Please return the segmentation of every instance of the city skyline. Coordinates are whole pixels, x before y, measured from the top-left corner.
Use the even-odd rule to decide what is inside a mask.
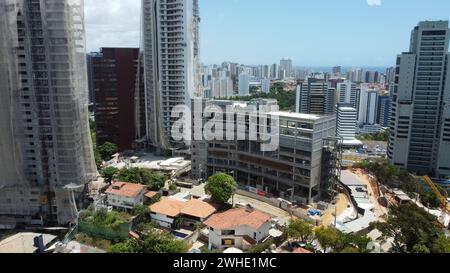
[[[294,66],[328,66],[339,65],[350,67],[388,67],[394,65],[396,55],[407,47],[411,29],[417,21],[430,20],[448,20],[449,16],[446,12],[450,7],[450,2],[443,0],[434,1],[432,6],[424,1],[369,1],[365,0],[337,1],[324,0],[309,2],[294,0],[283,0],[287,4],[282,6],[267,0],[249,0],[245,1],[233,0],[223,0],[213,1],[200,0],[201,21],[200,25],[201,37],[201,59],[204,64],[211,64],[232,61],[251,65],[276,63],[285,56],[294,60]],[[87,43],[88,51],[98,51],[100,47],[139,47],[140,1],[122,0],[109,1],[107,6],[100,1],[85,0]],[[300,12],[304,10],[314,10],[311,12]],[[98,17],[100,10],[103,15]],[[280,41],[286,44],[280,46]]]

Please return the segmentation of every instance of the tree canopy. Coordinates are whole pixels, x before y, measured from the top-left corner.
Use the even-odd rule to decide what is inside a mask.
[[[119,173],[120,170],[114,167],[106,167],[101,171],[102,177],[106,179],[108,183],[112,183],[111,182],[117,173]]]
[[[423,178],[415,176],[407,171],[399,168],[391,164],[386,160],[379,160],[375,161],[360,163],[357,167],[364,169],[373,174],[377,178],[378,182],[391,188],[400,188],[411,196],[409,197],[414,197],[412,193],[418,193],[423,204],[433,208],[439,207],[440,203],[438,198],[426,184],[423,180]],[[446,191],[438,186],[439,190],[443,192]]]
[[[167,179],[165,175],[155,171],[147,169],[141,168],[126,168],[119,170],[118,174],[115,174],[114,178],[122,182],[139,183],[148,186],[150,190],[157,191],[164,187],[166,179]]]
[[[423,209],[414,204],[405,204],[391,209],[386,222],[380,223],[376,223],[372,226],[380,230],[385,238],[392,237],[394,240],[392,252],[401,253],[428,253],[430,252],[441,253],[449,252],[450,248],[450,239],[445,237],[444,232],[439,228],[437,218],[433,215],[430,214]]]
[[[168,232],[155,229],[150,229],[140,234],[140,239],[130,239],[125,242],[119,243],[111,246],[108,250],[109,253],[186,253],[189,248],[188,244],[182,240],[177,240],[172,234]]]
[[[237,184],[232,176],[228,175],[224,173],[217,173],[209,178],[205,186],[205,190],[207,194],[211,195],[211,201],[218,203],[226,203],[233,195],[237,188]]]
[[[272,85],[269,93],[258,92],[254,89],[250,91],[250,95],[243,97],[241,96],[228,98],[231,100],[246,101],[250,101],[250,100],[259,98],[274,99],[278,101],[278,104],[281,111],[290,111],[294,110],[296,96],[296,92],[290,91],[285,89],[285,83],[281,82],[276,82],[272,84]]]
[[[118,146],[115,144],[110,142],[106,142],[101,145],[97,147],[97,148],[102,160],[106,161],[110,159],[111,159],[112,155],[113,155],[118,152]]]
[[[310,243],[314,236],[313,226],[307,222],[296,219],[292,219],[289,223],[287,227],[287,232],[289,237],[293,238],[298,239],[303,243]]]

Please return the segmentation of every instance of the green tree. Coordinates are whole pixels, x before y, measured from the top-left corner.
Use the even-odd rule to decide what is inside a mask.
[[[343,237],[339,232],[338,230],[331,228],[323,227],[321,227],[315,230],[315,236],[324,250],[327,251],[330,249],[336,252],[342,249],[343,249]]]
[[[208,178],[205,186],[205,190],[207,194],[211,195],[212,201],[220,204],[225,203],[232,197],[237,188],[237,184],[232,176],[222,173],[218,173]]]
[[[355,234],[343,234],[341,233],[344,238],[344,243],[346,247],[347,248],[352,247],[356,249],[359,253],[366,253],[370,252],[370,250],[366,248],[371,241],[367,236],[363,236]]]
[[[341,253],[345,253],[349,254],[354,253],[360,253],[360,250],[358,248],[351,246],[347,246],[343,248],[340,252]]]
[[[425,246],[428,249],[433,249],[434,244],[444,233],[437,226],[437,221],[436,217],[430,214],[423,209],[413,204],[407,204],[392,208],[385,223],[376,223],[374,226],[380,230],[385,238],[390,237],[394,239],[392,251],[401,253],[417,251],[419,249],[423,250]],[[443,249],[434,249],[440,252]]]
[[[148,169],[138,168],[124,168],[119,171],[117,175],[117,179],[123,182],[137,183],[142,184],[148,186],[150,190],[157,191],[161,189],[164,185],[166,180],[166,176],[162,174]]]
[[[313,239],[314,235],[313,226],[307,222],[296,219],[291,219],[288,225],[287,230],[288,236],[292,238],[298,239],[303,243],[307,244],[308,243]]]
[[[426,246],[422,244],[418,244],[414,246],[412,250],[412,253],[421,253],[425,254],[430,253],[430,249]]]
[[[118,152],[118,146],[115,144],[110,142],[106,142],[104,143],[98,147],[97,148],[100,155],[102,159],[103,160],[107,161],[107,160],[111,159],[112,155],[113,155]]]
[[[168,232],[155,229],[151,229],[141,233],[139,239],[130,239],[123,243],[118,244],[114,245],[109,248],[108,252],[113,253],[186,253],[189,248],[188,244],[182,240],[177,240],[173,235]]]
[[[94,158],[97,168],[100,168],[102,163],[102,159],[100,154],[97,148],[95,146],[94,149]]]
[[[126,243],[118,243],[110,246],[108,250],[108,253],[132,253],[131,250],[133,250],[129,247],[129,243],[125,242]]]
[[[118,169],[114,167],[105,167],[101,172],[101,173],[104,179],[105,178],[108,183],[111,183],[116,174],[119,173],[119,169]]]
[[[450,253],[450,237],[446,237],[446,236],[442,234],[438,236],[438,237],[433,243],[431,250],[434,253]]]
[[[131,214],[134,216],[144,215],[144,214],[148,213],[148,207],[143,205],[137,205],[133,207]]]

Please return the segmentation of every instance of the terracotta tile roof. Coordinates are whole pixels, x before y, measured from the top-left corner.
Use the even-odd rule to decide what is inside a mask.
[[[155,197],[158,193],[154,191],[150,191],[146,193],[145,196],[151,199],[151,198]]]
[[[312,253],[312,252],[306,249],[302,248],[298,248],[293,251],[291,252],[293,253],[308,254]]]
[[[212,215],[205,223],[206,225],[211,227],[215,229],[221,229],[219,230],[234,228],[238,226],[243,226],[245,225],[255,229],[259,229],[263,224],[268,222],[272,219],[271,215],[255,210],[251,212],[243,208],[229,210],[223,213]]]
[[[130,183],[124,182],[113,182],[112,184],[106,191],[107,194],[111,194],[120,196],[129,197],[135,197],[139,195],[142,191],[146,189],[146,186],[139,184]]]
[[[188,201],[182,209],[181,212],[183,214],[200,218],[206,218],[216,212],[216,208],[212,205],[206,202],[199,200],[195,199],[191,199],[193,200]]]
[[[193,199],[189,201],[185,202],[172,198],[165,198],[160,201],[150,206],[150,211],[152,212],[174,217],[178,216],[179,214],[183,214],[200,218],[206,218],[213,214],[216,210],[216,208],[210,204],[206,202],[199,200]]]
[[[185,205],[185,202],[176,199],[170,198],[164,198],[158,202],[150,206],[149,207],[151,212],[169,216],[171,217],[175,217],[179,215],[181,210]]]

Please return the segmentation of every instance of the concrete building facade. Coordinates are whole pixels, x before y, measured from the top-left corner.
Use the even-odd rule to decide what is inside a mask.
[[[192,153],[192,167],[193,173],[206,174],[205,178],[218,172],[225,172],[233,175],[243,190],[256,190],[268,195],[276,196],[304,203],[310,203],[319,198],[322,191],[326,190],[327,176],[322,170],[329,168],[322,164],[322,148],[324,139],[335,135],[336,120],[334,116],[322,116],[307,114],[280,112],[270,112],[270,116],[276,116],[279,121],[279,145],[278,149],[268,152],[261,150],[261,141],[239,140],[232,141],[224,140],[216,140],[200,142],[193,142]],[[215,105],[226,111],[227,105],[231,109],[243,109],[250,105],[254,106],[276,104],[276,101],[266,100],[255,100],[247,103],[228,101],[210,101],[205,104]],[[225,120],[237,124],[237,117],[232,115],[235,120]],[[200,123],[193,126],[201,126]]]
[[[396,166],[421,174],[429,174],[436,177],[450,176],[450,158],[448,154],[450,150],[450,80],[450,62],[449,45],[450,33],[448,21],[425,21],[418,24],[412,32],[409,52],[401,54],[397,58],[394,86],[391,95],[390,135],[388,150],[389,161]]]
[[[32,225],[65,225],[76,221],[78,210],[82,205],[83,195],[87,185],[97,174],[93,153],[88,121],[88,93],[84,31],[83,0],[56,0],[38,1],[11,0],[0,3],[0,150],[0,189],[0,216],[11,217],[17,224]]]
[[[146,118],[147,122],[146,133],[149,142],[159,150],[166,151],[172,149],[181,148],[185,146],[184,142],[176,142],[171,136],[171,129],[175,121],[171,116],[172,108],[178,105],[185,105],[189,106],[193,97],[202,97],[202,91],[200,75],[199,21],[200,23],[198,0],[143,0],[142,5],[143,18],[142,22],[145,81],[146,97]]]

